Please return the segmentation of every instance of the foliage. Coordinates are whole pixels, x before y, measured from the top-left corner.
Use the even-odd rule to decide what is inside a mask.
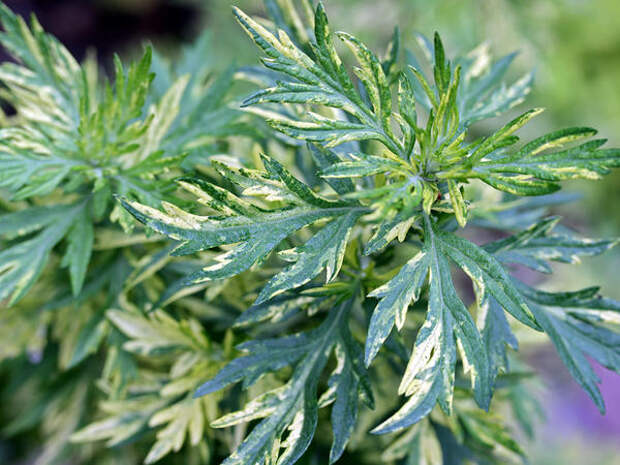
[[[0,177],[5,212],[0,223],[0,297],[3,301],[1,372],[13,381],[0,394],[29,400],[23,410],[12,406],[4,433],[19,441],[36,428],[43,444],[36,463],[57,463],[66,459],[92,463],[178,461],[183,463],[290,464],[298,461],[376,463],[519,463],[526,459],[502,413],[510,407],[526,432],[531,432],[530,371],[515,352],[524,333],[547,334],[571,373],[603,412],[604,405],[589,358],[620,373],[620,303],[600,296],[598,287],[556,293],[530,286],[533,273],[551,274],[553,262],[571,263],[607,251],[617,241],[584,239],[546,212],[572,197],[556,192],[567,179],[598,179],[620,165],[620,150],[607,148],[592,128],[578,127],[554,131],[522,144],[516,133],[542,110],[528,110],[481,138],[476,122],[502,115],[524,101],[532,85],[532,73],[506,85],[505,77],[514,53],[493,62],[484,46],[449,61],[440,38],[417,37],[425,62],[402,50],[397,29],[382,58],[349,33],[331,31],[324,6],[304,0],[296,10],[290,2],[265,1],[272,21],[257,21],[235,8],[239,23],[264,54],[265,69],[244,67],[213,78],[201,59],[211,46],[204,36],[172,63],[147,47],[142,59],[127,66],[116,57],[114,79],[101,78],[92,59],[80,64],[33,19],[30,26],[2,6],[3,45],[19,62],[0,65],[4,99],[17,111],[1,128]],[[260,85],[239,104],[229,92],[236,78]],[[480,244],[470,238],[483,228],[496,239]],[[342,56],[335,39],[351,51]]]
[[[41,424],[36,463],[57,463],[70,458],[95,463],[110,459],[102,450],[71,445],[72,438],[93,438],[85,433],[72,436],[79,428],[105,414],[109,417],[94,437],[108,439],[110,445],[122,442],[146,429],[158,432],[147,461],[151,462],[182,446],[186,429],[192,446],[206,456],[204,428],[208,424],[206,402],[191,399],[194,369],[204,373],[205,356],[221,352],[219,344],[209,344],[206,332],[192,315],[199,310],[186,302],[174,310],[175,317],[157,313],[147,321],[136,320],[151,298],[195,265],[170,261],[165,238],[136,231],[130,216],[113,197],[119,195],[157,207],[164,201],[184,202],[175,192],[174,177],[195,171],[196,162],[227,146],[229,135],[256,134],[243,114],[231,107],[231,70],[217,77],[195,59],[211,48],[206,34],[173,62],[147,46],[141,59],[127,65],[115,56],[112,79],[103,77],[93,56],[80,65],[55,38],[44,32],[34,16],[29,24],[1,4],[0,19],[4,30],[0,42],[16,61],[0,64],[3,100],[16,112],[2,119],[0,159],[0,300],[4,308],[0,320],[2,374],[15,382],[2,395],[25,400],[2,410],[3,431],[15,438]],[[172,350],[159,365],[143,370],[135,357]],[[191,333],[200,342],[190,344],[174,332]],[[122,455],[132,457],[136,452],[128,451]]]

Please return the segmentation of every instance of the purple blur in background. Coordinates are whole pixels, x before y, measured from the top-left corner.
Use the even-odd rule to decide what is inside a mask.
[[[586,439],[591,438],[616,439],[620,438],[620,377],[614,373],[593,362],[594,368],[601,380],[600,389],[606,404],[606,415],[601,415],[592,401],[578,384],[573,380],[556,355],[552,353],[555,362],[546,373],[545,380],[549,388],[545,395],[545,405],[548,422],[543,429],[547,432],[556,435],[577,435],[582,436]]]
[[[114,52],[121,52],[144,41],[160,38],[178,41],[188,41],[194,36],[199,26],[200,15],[196,9],[188,4],[163,0],[127,0],[105,1],[83,0],[5,0],[5,4],[15,12],[27,18],[33,11],[45,29],[60,39],[78,59],[82,59],[89,48],[95,49],[102,63]],[[7,58],[3,51],[2,60]]]

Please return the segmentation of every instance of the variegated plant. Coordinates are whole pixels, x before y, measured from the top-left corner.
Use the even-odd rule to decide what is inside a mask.
[[[620,164],[620,150],[607,148],[591,127],[560,129],[522,143],[516,133],[542,110],[527,110],[482,137],[479,122],[516,110],[531,90],[531,73],[506,85],[505,74],[516,54],[493,61],[485,46],[448,61],[439,36],[417,39],[425,58],[420,64],[409,51],[401,52],[398,30],[381,58],[354,36],[330,30],[323,4],[302,0],[297,10],[289,1],[265,1],[273,21],[258,21],[235,9],[239,23],[263,53],[263,69],[248,66],[234,71],[234,78],[260,84],[260,89],[241,102],[221,108],[219,80],[212,93],[189,56],[174,69],[151,65],[150,52],[127,72],[118,64],[115,83],[99,89],[93,66],[79,66],[55,40],[3,10],[4,44],[24,65],[4,64],[0,75],[19,117],[3,131],[0,182],[14,197],[0,227],[6,246],[0,254],[0,296],[12,304],[24,298],[65,235],[67,246],[62,263],[68,267],[74,296],[46,303],[52,310],[86,302],[97,319],[82,322],[69,368],[105,351],[99,413],[74,419],[65,437],[77,444],[105,439],[108,445],[140,448],[139,434],[150,433],[147,464],[179,450],[184,462],[235,465],[314,463],[404,463],[412,464],[523,463],[524,453],[499,413],[510,407],[526,432],[531,430],[531,411],[538,409],[527,389],[532,373],[517,355],[518,335],[547,334],[572,375],[603,412],[605,408],[589,358],[620,373],[620,302],[600,296],[597,287],[555,293],[532,287],[522,277],[552,272],[552,262],[572,263],[610,249],[617,241],[584,239],[547,212],[572,197],[558,192],[565,179],[598,179]],[[240,133],[256,141],[243,152],[200,151],[211,138],[220,141]],[[114,221],[120,220],[128,236],[106,244]],[[158,181],[163,171],[177,173],[178,193]],[[127,212],[146,226],[146,235],[132,234]],[[480,228],[496,239],[480,244],[476,237]],[[97,270],[100,262],[112,265],[109,278]],[[34,303],[18,309],[31,321]],[[163,74],[158,86],[152,86],[152,71]],[[110,283],[107,301],[95,298]],[[195,163],[180,163],[190,149]],[[90,370],[83,366],[80,376],[88,384]],[[345,45],[351,53],[342,54],[337,43]],[[93,236],[105,242],[93,249]],[[244,122],[253,117],[254,130]]]
[[[0,64],[1,98],[13,112],[2,115],[0,133],[0,348],[0,377],[9,381],[0,388],[2,438],[16,446],[0,448],[0,463],[15,462],[2,454],[7,450],[22,451],[32,463],[104,463],[112,457],[126,464],[137,456],[151,463],[182,447],[186,430],[195,449],[206,450],[209,438],[207,414],[217,416],[214,399],[193,402],[192,394],[206,372],[218,366],[204,361],[223,356],[222,346],[209,342],[210,337],[189,309],[194,300],[182,299],[168,309],[177,309],[176,319],[164,314],[142,315],[146,304],[195,265],[192,261],[170,260],[166,238],[135,231],[133,219],[114,198],[119,195],[157,207],[162,200],[183,202],[174,192],[174,177],[194,172],[201,160],[229,145],[229,136],[260,136],[242,112],[230,105],[233,70],[214,76],[205,57],[212,45],[206,33],[172,61],[147,46],[141,59],[126,65],[115,57],[112,80],[104,77],[93,55],[80,64],[59,41],[44,31],[34,16],[29,24],[0,3],[0,43],[14,60]],[[128,447],[113,455],[102,443],[97,447],[85,447],[79,440],[108,439],[108,445],[120,444],[147,428],[155,434],[147,447]],[[94,434],[92,428],[73,433],[101,417],[100,407],[109,416],[119,415]],[[149,355],[156,365],[140,366],[137,357]]]

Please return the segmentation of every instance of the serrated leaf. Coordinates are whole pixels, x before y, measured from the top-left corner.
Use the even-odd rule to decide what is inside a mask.
[[[120,331],[131,339],[123,345],[127,351],[145,355],[153,354],[162,349],[190,349],[198,351],[206,350],[207,341],[202,329],[194,320],[178,321],[161,311],[155,311],[149,317],[118,310],[108,310],[105,315]]]
[[[461,268],[465,271],[476,284],[497,299],[498,303],[519,321],[535,329],[539,329],[538,325],[527,306],[525,301],[519,292],[512,283],[508,274],[496,259],[484,250],[467,240],[453,234],[441,230],[437,235],[442,251],[446,254]]]
[[[398,79],[398,71],[397,67],[400,53],[400,31],[397,25],[394,29],[392,36],[388,45],[384,56],[381,62],[381,65],[388,81],[392,82]]]
[[[570,128],[550,133],[533,140],[515,151],[508,148],[519,140],[512,134],[541,111],[531,110],[518,117],[474,147],[466,161],[458,162],[439,176],[449,178],[478,178],[497,189],[517,195],[544,195],[559,189],[557,182],[572,179],[598,179],[620,165],[620,152],[614,149],[600,149],[606,141],[602,139],[585,142],[580,145],[556,151],[552,149],[590,137],[596,133],[594,129],[584,127]]]
[[[468,162],[471,163],[475,163],[479,161],[484,157],[495,150],[504,140],[511,140],[510,137],[515,132],[529,122],[533,118],[539,115],[544,109],[540,108],[528,110],[528,111],[515,118],[481,142],[470,155]]]
[[[276,455],[275,459],[284,463],[293,463],[304,452],[313,436],[317,418],[316,390],[319,374],[325,365],[337,326],[333,323],[339,321],[334,311],[333,316],[311,334],[306,334],[245,344],[241,349],[248,350],[252,354],[235,360],[225,367],[216,377],[199,388],[196,392],[196,396],[203,395],[217,390],[245,378],[244,385],[252,384],[265,371],[272,371],[300,360],[289,382],[283,389],[278,391],[279,401],[273,410],[272,396],[261,396],[260,401],[254,404],[253,411],[260,410],[262,415],[267,408],[270,413],[269,417],[259,423],[233,453],[223,463],[228,465],[247,463],[263,464],[273,449],[274,442],[278,441],[288,427],[292,428],[283,453],[278,452],[279,447],[274,451]]]
[[[147,118],[152,118],[144,137],[145,142],[140,148],[135,158],[139,161],[144,160],[158,149],[164,138],[168,133],[180,110],[180,103],[188,84],[190,77],[186,75],[179,78],[161,98],[157,105],[152,107]]]
[[[53,205],[55,206],[36,207],[32,207],[18,211],[4,214],[0,216],[0,236],[4,239],[10,240],[36,232],[48,226],[56,221],[70,210],[71,206],[63,205]]]
[[[294,463],[306,450],[312,439],[316,427],[319,402],[316,396],[319,377],[325,366],[330,353],[335,349],[338,365],[330,380],[329,399],[335,401],[332,413],[334,420],[334,444],[330,457],[331,463],[341,454],[350,434],[356,417],[358,397],[362,396],[371,402],[372,397],[361,361],[360,351],[348,330],[346,320],[352,301],[348,301],[331,310],[324,322],[317,328],[307,332],[275,339],[257,340],[242,344],[239,349],[249,353],[234,360],[225,367],[211,380],[201,386],[196,392],[196,396],[205,395],[242,380],[246,388],[267,372],[275,371],[285,366],[296,365],[289,380],[285,385],[262,394],[240,411],[227,415],[214,423],[217,428],[256,418],[267,417],[257,425],[239,446],[223,463],[228,464],[256,463],[261,464],[276,462],[286,464]],[[288,428],[288,436],[283,439]]]
[[[123,205],[136,218],[151,228],[173,239],[183,241],[182,245],[173,252],[178,255],[207,249],[226,244],[242,242],[242,244],[219,256],[218,263],[204,268],[188,277],[186,282],[194,284],[210,280],[227,278],[246,270],[270,253],[285,237],[299,229],[320,219],[333,217],[350,212],[352,207],[321,208],[302,207],[264,213],[251,217],[230,217],[222,220],[195,216],[176,211],[174,216],[165,214],[157,210],[139,204],[123,201]]]
[[[10,224],[16,228],[9,234],[14,235],[22,234],[23,228],[30,230],[44,228],[33,237],[17,243],[5,249],[0,252],[0,300],[8,298],[8,305],[12,305],[22,298],[38,278],[46,264],[52,250],[68,232],[76,218],[81,214],[85,207],[84,203],[79,203],[61,208],[55,209],[55,217],[44,215],[42,222],[33,222],[21,214],[11,214],[5,215]]]
[[[367,210],[355,203],[329,200],[317,194],[308,186],[296,178],[276,160],[263,155],[262,160],[267,172],[263,177],[277,180],[281,191],[294,198],[294,205],[272,210],[256,207],[222,188],[194,179],[190,191],[200,197],[214,209],[226,215],[212,217],[189,214],[171,204],[163,203],[167,213],[133,202],[121,200],[122,205],[137,219],[156,231],[183,243],[173,251],[173,255],[183,255],[228,244],[239,244],[215,257],[215,263],[192,273],[183,281],[169,288],[160,300],[164,301],[182,288],[204,282],[231,277],[244,271],[263,259],[278,246],[281,241],[296,231],[321,219],[341,218],[328,224],[326,232],[320,232],[308,244],[308,249],[298,249],[299,256],[304,259],[291,267],[284,281],[262,294],[259,301],[265,300],[274,294],[302,284],[317,275],[324,267],[328,268],[329,278],[339,268],[348,237],[348,233],[355,222]],[[247,176],[256,180],[255,173],[233,172],[232,180],[245,184],[237,178]],[[328,253],[318,254],[321,248],[331,243],[334,249]],[[332,233],[340,238],[333,241]]]
[[[494,89],[501,81],[511,64],[517,56],[517,52],[506,55],[490,65],[491,57],[488,52],[488,46],[484,44],[471,51],[467,58],[472,57],[471,65],[467,67],[465,74],[465,89],[464,94],[461,98],[462,102],[460,106],[462,112],[466,109],[470,111]],[[467,116],[463,119],[469,119]]]
[[[532,225],[526,229],[508,238],[485,244],[484,249],[492,253],[499,260],[505,263],[518,263],[529,267],[537,271],[549,273],[551,269],[547,262],[549,260],[565,263],[580,263],[580,257],[598,255],[604,252],[615,245],[618,241],[611,239],[596,239],[580,238],[568,229],[558,227],[559,217],[548,217]]]
[[[526,74],[509,86],[502,84],[492,90],[488,97],[476,103],[468,112],[463,115],[463,119],[469,124],[484,119],[498,116],[523,102],[526,96],[530,93],[534,79],[534,73],[531,72]]]
[[[155,427],[168,424],[157,432],[157,440],[150,449],[144,461],[145,464],[149,464],[154,463],[170,453],[179,451],[186,441],[186,435],[189,444],[196,446],[203,438],[205,426],[205,417],[200,400],[187,399],[159,411],[152,416],[148,423],[150,427]]]
[[[484,348],[482,339],[469,313],[458,296],[452,282],[449,265],[443,243],[445,239],[425,217],[425,243],[423,251],[428,257],[429,287],[429,301],[425,323],[418,333],[412,354],[400,384],[399,392],[410,397],[396,413],[371,431],[376,434],[383,434],[399,430],[416,423],[429,414],[438,401],[446,412],[451,412],[454,383],[457,345],[463,361],[464,371],[470,375],[476,401],[484,408],[488,408],[491,395],[491,387],[487,354]]]
[[[390,123],[391,109],[391,94],[386,76],[382,66],[375,54],[369,49],[358,39],[350,34],[343,32],[338,32],[337,35],[351,50],[359,63],[359,68],[356,68],[356,75],[364,85],[375,114],[379,116],[381,122],[384,130],[387,134],[391,133]]]
[[[403,266],[395,277],[387,283],[370,293],[369,297],[381,298],[372,315],[366,340],[365,359],[366,366],[370,364],[391,332],[394,325],[400,330],[404,324],[406,313],[411,302],[419,298],[421,288],[426,279],[431,259],[425,248]]]
[[[67,250],[63,259],[63,265],[68,266],[70,276],[73,295],[77,296],[82,288],[91,256],[94,239],[94,229],[93,224],[87,209],[84,207],[76,218],[67,235]]]
[[[330,464],[336,462],[342,455],[356,425],[360,399],[369,407],[374,408],[374,400],[369,377],[363,364],[362,349],[354,339],[346,325],[342,325],[340,329],[340,338],[334,350],[337,364],[328,382],[329,391],[333,391],[334,401],[331,414],[331,420],[333,435],[333,440],[330,452]]]
[[[396,213],[390,218],[388,218],[381,222],[372,236],[367,243],[363,251],[364,255],[369,255],[381,251],[396,238],[401,242],[405,239],[407,233],[416,220],[420,218],[409,209],[406,209]]]
[[[72,434],[70,440],[77,443],[105,440],[108,448],[122,443],[146,428],[150,417],[159,410],[165,407],[168,401],[154,395],[142,395],[129,400],[109,403],[108,410],[109,416],[102,420],[94,422],[80,429]]]
[[[580,313],[586,315],[592,311],[595,315],[599,310],[615,312],[620,311],[620,303],[610,299],[592,298],[598,289],[591,288],[571,293],[547,293],[533,289],[520,282],[519,287],[528,300],[530,306],[536,317],[556,348],[560,357],[574,378],[592,399],[602,414],[605,410],[603,398],[597,386],[600,381],[590,364],[586,355],[612,370],[620,371],[620,334],[617,329],[607,327],[601,324],[599,319],[595,317],[589,321],[573,316],[569,313],[570,309],[581,309]]]
[[[374,139],[379,140],[395,153],[401,153],[401,145],[392,133],[390,124],[391,114],[391,91],[381,64],[375,55],[355,37],[344,33],[337,34],[353,51],[359,64],[358,75],[370,97],[371,107],[367,105],[356,91],[333,44],[333,36],[329,28],[323,4],[319,2],[315,14],[315,42],[311,42],[311,47],[316,57],[316,62],[296,45],[286,32],[280,29],[275,35],[235,7],[234,13],[241,26],[268,57],[262,61],[266,67],[283,74],[287,80],[278,81],[276,86],[261,90],[245,100],[244,105],[253,105],[263,103],[303,103],[316,104],[342,110],[359,120],[359,124],[315,116],[310,122],[304,123],[281,119],[268,121],[273,127],[291,137],[312,141],[327,142],[326,146],[336,146],[348,141]]]
[[[514,350],[518,350],[518,342],[510,327],[502,308],[493,297],[489,296],[483,289],[476,288],[478,306],[477,325],[481,333],[489,358],[489,370],[491,383],[495,383],[497,377],[500,372],[507,373],[509,368],[506,346],[510,347]]]
[[[465,431],[469,434],[469,438],[471,442],[476,442],[484,448],[493,450],[502,448],[519,456],[523,457],[523,451],[515,439],[510,433],[507,427],[502,423],[498,417],[471,410],[459,412],[459,418],[463,425]]]
[[[337,154],[330,150],[317,145],[309,143],[308,146],[313,159],[320,170],[326,170],[331,166],[341,161]],[[355,187],[351,180],[344,178],[326,178],[325,181],[339,194],[343,195],[354,191]]]
[[[261,322],[267,320],[275,323],[284,319],[300,311],[302,307],[314,300],[311,296],[299,295],[295,292],[291,292],[279,295],[262,303],[255,303],[242,313],[235,321],[235,326],[241,327]]]
[[[357,177],[368,176],[391,171],[396,171],[398,172],[403,170],[403,165],[393,160],[375,156],[363,154],[350,154],[351,161],[343,161],[333,164],[321,172],[321,177],[326,178],[336,178]]]
[[[532,152],[525,152],[521,151],[513,156],[509,155],[504,158],[500,158],[496,160],[482,161],[475,170],[483,176],[513,175],[528,176],[544,181],[559,181],[571,179],[598,179],[603,175],[608,174],[611,168],[620,166],[620,152],[612,149],[598,149],[603,142],[594,140],[576,147],[557,152],[538,154],[538,148],[534,148]]]
[[[303,245],[289,251],[282,252],[288,262],[293,260],[294,264],[286,268],[270,280],[262,289],[255,304],[261,303],[284,291],[301,286],[315,277],[325,268],[326,274],[326,282],[330,282],[338,273],[343,261],[345,249],[348,242],[350,233],[361,213],[355,210],[345,214],[333,220],[325,226],[307,242]]]
[[[406,459],[405,465],[443,465],[442,448],[435,435],[432,429],[426,421],[415,425],[389,445],[384,451],[381,456],[383,460]]]

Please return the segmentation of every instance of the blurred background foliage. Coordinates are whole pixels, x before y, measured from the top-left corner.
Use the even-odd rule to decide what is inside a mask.
[[[438,30],[452,53],[464,52],[486,41],[497,56],[517,50],[521,52],[512,71],[516,75],[533,67],[536,71],[536,83],[527,105],[547,107],[546,115],[538,121],[537,133],[565,126],[588,125],[598,128],[602,136],[608,138],[611,146],[620,145],[620,0],[325,0],[332,24],[355,34],[377,50],[383,50],[396,24],[400,27],[403,45],[415,49],[414,31],[429,35]],[[110,67],[112,53],[117,51],[124,55],[133,55],[146,40],[173,51],[179,42],[190,41],[203,27],[212,31],[214,48],[205,58],[216,69],[225,69],[233,62],[240,64],[257,63],[256,50],[233,20],[230,7],[232,3],[252,14],[260,14],[264,9],[262,0],[55,0],[5,0],[8,6],[24,16],[34,11],[46,29],[60,38],[79,59],[94,49],[103,67]],[[608,408],[607,417],[600,417],[595,408],[565,371],[554,353],[543,348],[531,351],[530,359],[540,372],[548,387],[543,395],[549,408],[546,423],[542,423],[535,441],[528,448],[532,464],[620,464],[620,380],[601,368],[602,389]],[[596,183],[579,182],[569,187],[585,195],[581,202],[560,211],[571,225],[582,232],[595,236],[614,236],[620,229],[620,171]],[[620,265],[620,247],[600,258],[591,260],[578,267],[561,268],[554,279],[565,287],[602,283],[604,293],[619,299],[618,272]]]

